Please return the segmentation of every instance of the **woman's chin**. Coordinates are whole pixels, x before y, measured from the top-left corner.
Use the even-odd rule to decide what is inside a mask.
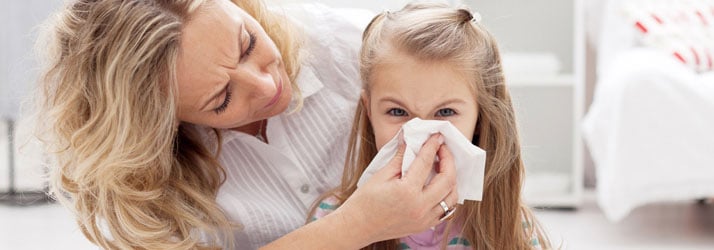
[[[267,119],[268,118],[286,112],[289,106],[290,106],[292,95],[288,90],[286,94],[285,92],[278,102],[273,105],[268,113]]]

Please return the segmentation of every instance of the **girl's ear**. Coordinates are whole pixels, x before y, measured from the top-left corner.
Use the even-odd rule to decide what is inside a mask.
[[[364,108],[366,112],[369,119],[371,120],[371,112],[369,96],[364,89],[361,92],[361,101]]]

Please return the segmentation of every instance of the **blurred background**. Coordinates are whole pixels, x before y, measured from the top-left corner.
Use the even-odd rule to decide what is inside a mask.
[[[714,0],[453,0],[444,2],[457,6],[467,6],[481,15],[483,24],[494,34],[500,45],[507,82],[513,98],[520,130],[527,175],[523,190],[524,200],[533,208],[554,242],[566,249],[714,249],[714,129],[714,33]],[[7,1],[0,10],[0,156],[0,249],[95,249],[83,237],[68,211],[46,197],[42,153],[37,144],[28,139],[30,125],[22,122],[21,104],[32,94],[39,66],[33,52],[40,24],[63,3],[59,0]],[[316,0],[266,0],[272,6],[310,2],[319,2],[348,13],[356,8],[376,13],[385,10],[397,10],[410,1],[400,0],[378,1]],[[358,23],[364,23],[365,15],[346,16]]]

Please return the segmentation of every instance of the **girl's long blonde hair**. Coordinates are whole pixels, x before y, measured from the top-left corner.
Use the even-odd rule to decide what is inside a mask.
[[[364,32],[360,61],[361,76],[365,93],[369,95],[372,72],[391,51],[397,50],[424,61],[448,62],[473,76],[479,115],[472,143],[485,150],[487,154],[483,201],[468,201],[458,208],[456,218],[463,220],[462,236],[466,238],[474,249],[530,249],[532,245],[530,236],[535,235],[545,249],[551,247],[547,237],[528,208],[521,201],[520,194],[524,171],[513,107],[505,84],[498,47],[494,39],[483,26],[473,21],[473,15],[466,9],[456,9],[440,4],[411,4],[396,12],[384,12],[375,17]],[[333,195],[342,203],[355,191],[357,182],[362,173],[377,152],[374,140],[374,133],[367,115],[367,107],[359,102],[349,142],[347,157],[341,186],[324,195],[320,200]],[[364,249],[398,249],[398,239],[374,243]],[[447,245],[446,238],[441,247]],[[447,227],[451,230],[451,222]]]
[[[109,249],[172,249],[215,248],[220,244],[233,245],[232,234],[240,222],[232,224],[215,201],[217,192],[225,177],[212,146],[220,150],[220,135],[217,145],[203,145],[204,141],[191,126],[178,123],[176,116],[178,90],[176,78],[176,66],[183,26],[191,19],[191,14],[211,0],[78,0],[69,2],[49,23],[45,37],[38,44],[45,57],[46,69],[40,80],[40,96],[36,114],[39,120],[37,135],[46,145],[53,158],[50,174],[51,193],[76,213],[79,226],[87,238],[99,246]],[[287,72],[293,83],[298,71],[298,42],[287,20],[268,11],[259,0],[234,0],[236,4],[258,20],[282,53]]]

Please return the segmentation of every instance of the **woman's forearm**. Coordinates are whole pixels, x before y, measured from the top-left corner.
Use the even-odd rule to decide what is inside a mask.
[[[375,236],[370,233],[374,230],[371,230],[364,220],[359,218],[361,213],[352,213],[341,211],[339,209],[320,219],[303,226],[271,243],[261,248],[261,250],[280,249],[358,249],[368,245],[376,240],[370,239]]]
[[[443,144],[443,137],[437,134],[430,137],[419,152],[411,167],[408,178],[401,178],[401,165],[406,145],[400,145],[397,154],[388,165],[378,171],[361,187],[354,192],[338,209],[324,217],[300,228],[267,245],[263,249],[358,249],[378,241],[398,238],[425,230],[440,223],[440,219],[444,214],[443,208],[437,204],[446,199],[455,204],[458,196],[455,189],[456,177],[452,156]],[[427,187],[423,186],[431,172],[437,151],[439,156],[439,171]]]

